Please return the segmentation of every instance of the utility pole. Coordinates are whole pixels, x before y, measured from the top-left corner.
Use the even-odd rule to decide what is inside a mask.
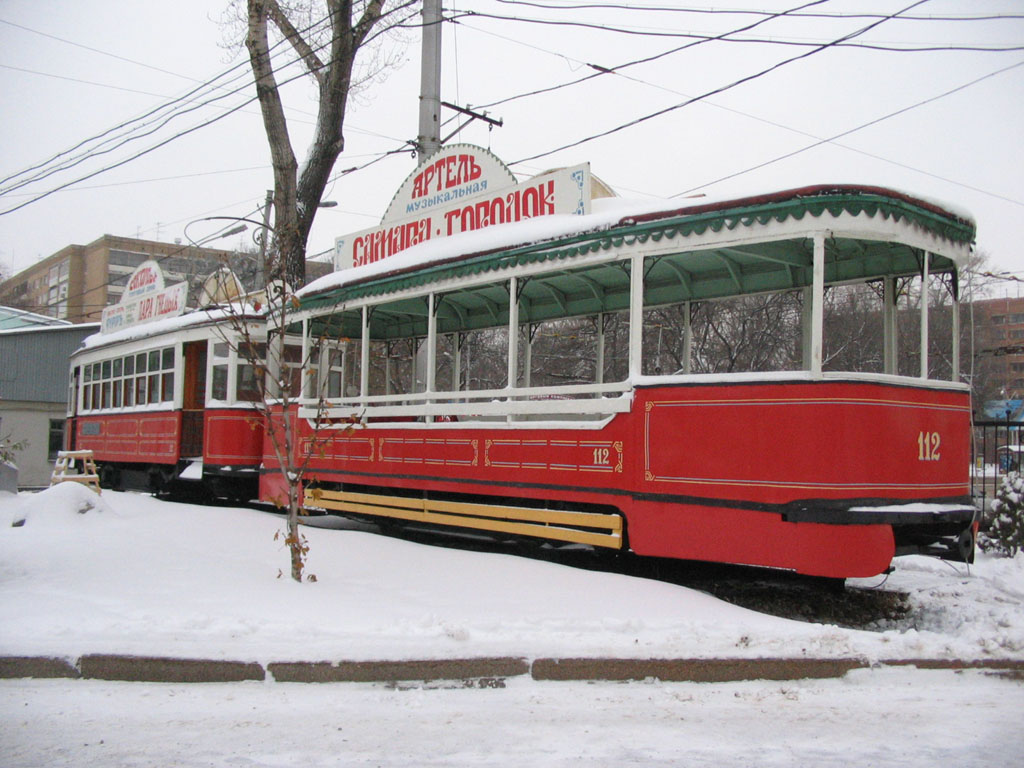
[[[441,46],[442,38],[441,15],[441,0],[424,0],[422,11],[421,85],[419,119],[419,135],[417,141],[417,158],[419,162],[440,149],[440,108]]]

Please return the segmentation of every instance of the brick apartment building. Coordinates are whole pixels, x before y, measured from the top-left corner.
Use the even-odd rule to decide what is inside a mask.
[[[149,259],[158,260],[169,284],[185,281],[190,282],[190,298],[193,284],[226,263],[235,268],[244,283],[246,274],[251,278],[255,265],[253,258],[229,251],[104,235],[88,245],[70,245],[15,275],[0,285],[0,305],[10,306],[77,323],[98,321],[104,307],[119,300],[128,277],[138,265]]]
[[[989,383],[990,397],[1005,400],[1024,400],[1024,297],[979,300],[973,304],[975,333],[975,352],[980,365],[985,366]]]
[[[247,289],[253,289],[257,266],[255,256],[231,251],[106,235],[87,245],[70,245],[0,284],[0,305],[13,307],[77,323],[99,321],[104,307],[119,300],[128,278],[138,265],[149,259],[158,261],[168,285],[189,282],[189,306],[196,306],[197,293],[205,277],[226,264],[232,269]],[[328,264],[307,262],[307,274],[311,280],[331,270]]]

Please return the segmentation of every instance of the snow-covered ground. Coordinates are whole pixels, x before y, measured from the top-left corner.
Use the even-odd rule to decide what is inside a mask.
[[[916,627],[856,631],[760,615],[677,585],[510,556],[427,546],[379,535],[339,521],[336,529],[306,528],[315,583],[296,584],[277,573],[287,569],[287,554],[275,536],[282,519],[253,510],[167,503],[139,494],[105,492],[101,498],[71,483],[40,493],[0,496],[0,655],[77,656],[97,652],[260,661],[448,658],[498,655],[539,656],[697,657],[1024,658],[1024,555],[1011,560],[983,559],[971,570],[921,558],[904,559],[883,588],[909,592]],[[505,688],[467,689],[425,685],[248,683],[175,685],[72,680],[0,680],[0,753],[3,766],[140,766],[515,765],[548,766],[704,765],[979,766],[1016,764],[1024,742],[1018,719],[1024,708],[1024,684],[974,669],[961,672],[881,667],[855,670],[841,679],[713,684],[677,683],[551,683],[510,677]]]
[[[169,503],[140,494],[106,492],[100,497],[70,482],[40,493],[0,498],[0,654],[76,657],[90,652],[260,661],[414,659],[510,655],[522,657],[594,656],[696,658],[719,657],[856,657],[870,661],[905,658],[1024,658],[1024,555],[1011,560],[982,557],[972,569],[925,558],[904,558],[882,588],[909,592],[915,627],[861,631],[794,621],[752,612],[682,586],[505,555],[426,546],[339,523],[340,529],[305,528],[310,547],[309,568],[318,582],[299,584],[277,574],[288,569],[287,551],[274,534],[284,529],[281,518],[254,510]]]

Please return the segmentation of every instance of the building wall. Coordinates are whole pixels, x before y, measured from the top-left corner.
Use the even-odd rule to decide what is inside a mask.
[[[86,337],[98,331],[98,325],[65,325],[4,331],[0,333],[0,404],[9,401],[32,401],[52,403],[62,403],[66,401],[68,384],[69,358]]]
[[[28,441],[26,447],[15,453],[15,462],[18,468],[18,487],[48,486],[57,450],[63,449],[62,443],[57,442],[58,438],[62,439],[66,414],[66,403],[48,403],[0,400],[0,437],[10,435],[12,442]],[[51,427],[59,427],[61,433],[51,432]]]
[[[66,415],[70,356],[87,336],[98,331],[97,324],[79,325],[58,324],[53,326],[33,327],[0,331],[0,438],[9,436],[12,444],[26,439],[28,445],[14,456],[19,469],[18,486],[48,485],[56,452],[63,447],[62,437]]]
[[[975,348],[979,363],[985,366],[991,379],[992,396],[1007,399],[1024,399],[1024,297],[1013,298],[1005,297],[974,302]]]

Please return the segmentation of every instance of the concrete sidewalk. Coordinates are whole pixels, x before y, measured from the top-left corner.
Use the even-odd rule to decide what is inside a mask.
[[[25,678],[63,678],[120,681],[180,683],[259,681],[304,682],[444,683],[468,687],[501,687],[508,678],[527,677],[539,681],[631,681],[649,679],[677,682],[727,682],[757,680],[786,680],[840,678],[851,670],[883,666],[913,666],[923,669],[982,669],[1024,677],[1024,660],[1006,659],[965,660],[947,659],[892,659],[873,662],[855,658],[655,659],[601,658],[556,658],[494,657],[398,661],[274,662],[264,665],[256,662],[92,654],[75,659],[52,657],[0,656],[0,679]]]

